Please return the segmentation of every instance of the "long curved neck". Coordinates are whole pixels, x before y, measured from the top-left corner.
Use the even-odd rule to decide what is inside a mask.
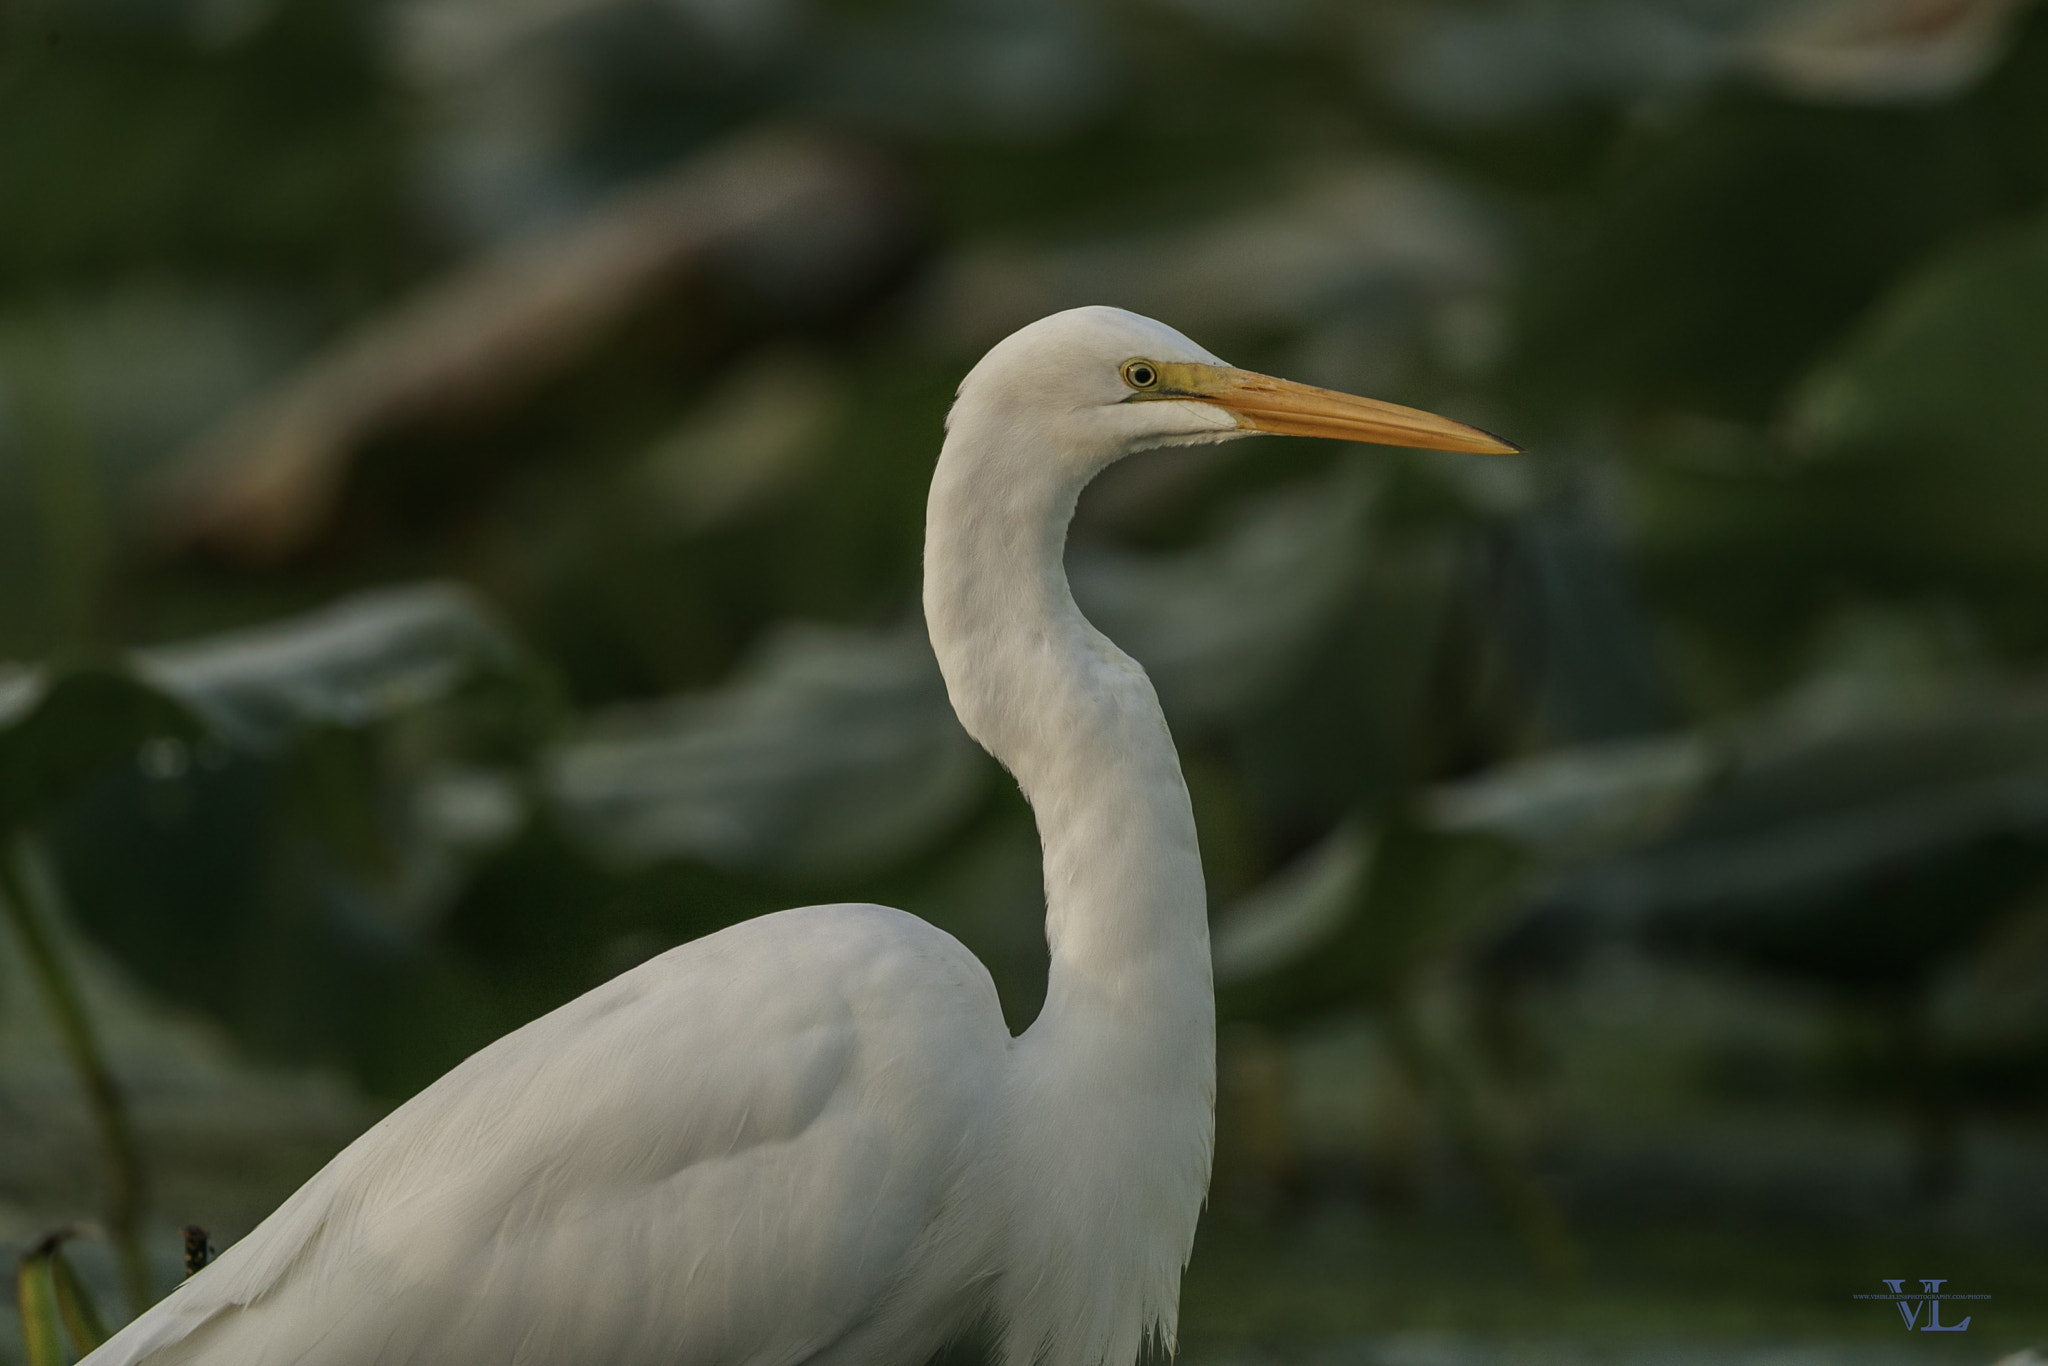
[[[1084,980],[1119,995],[1161,972],[1182,975],[1197,968],[1203,996],[1210,994],[1205,892],[1193,818],[1176,751],[1150,681],[1139,666],[1085,620],[1072,599],[1064,567],[1064,542],[1080,486],[1046,477],[1015,477],[1019,470],[1046,470],[1053,462],[990,449],[974,432],[955,432],[945,445],[931,490],[925,551],[925,611],[951,701],[969,733],[1013,773],[1034,811],[1043,847],[1048,943],[1052,957],[1047,1011]]]
[[[1179,1285],[1209,1175],[1214,1091],[1214,1011],[1204,885],[1192,814],[1177,755],[1152,687],[1143,670],[1089,624],[1072,601],[1063,564],[1064,541],[1081,482],[1057,477],[1057,462],[1006,427],[951,432],[936,470],[928,509],[924,597],[928,625],[953,705],[970,734],[1011,770],[1034,810],[1043,849],[1050,968],[1045,1009],[1018,1042],[1006,1125],[1014,1172],[1059,1174],[1015,1195],[1006,1283],[996,1291],[1007,1362],[1131,1362],[1147,1333],[1173,1341]]]

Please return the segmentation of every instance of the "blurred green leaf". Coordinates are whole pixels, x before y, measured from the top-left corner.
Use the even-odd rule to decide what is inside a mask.
[[[1526,273],[1522,355],[1527,382],[1550,407],[1564,394],[1636,410],[1665,405],[1739,418],[1762,419],[1897,277],[1925,253],[2004,208],[2002,187],[1970,152],[1976,130],[1961,120],[1932,113],[1875,115],[1790,107],[1750,95],[1727,94],[1633,129],[1595,196],[1555,227],[1539,260]]]
[[[141,652],[136,657],[137,672],[191,707],[230,742],[258,752],[275,751],[311,727],[361,728],[446,699],[481,680],[529,681],[527,660],[471,594],[451,584],[418,584],[363,593],[289,620]]]
[[[1219,973],[1220,1007],[1225,1016],[1288,1023],[1342,1009],[1385,1010],[1422,975],[1473,944],[1509,909],[1534,865],[1529,856],[1506,841],[1487,834],[1434,830],[1412,817],[1394,817],[1372,827],[1346,826],[1273,889],[1253,896],[1221,919],[1216,934],[1227,970]]]
[[[1923,983],[2048,881],[2048,698],[2039,691],[1960,688],[1931,701],[1858,715],[1821,693],[1737,729],[1646,744],[1559,754],[1438,793],[1439,816],[1461,827],[1492,829],[1540,851],[1554,866],[1517,934],[1581,942],[1618,935],[1857,990],[1897,990]]]
[[[58,1311],[75,1348],[81,1356],[91,1352],[106,1340],[108,1333],[90,1292],[60,1245],[51,1249],[50,1259],[53,1284]]]
[[[1222,532],[1198,548],[1174,553],[1138,553],[1097,546],[1076,547],[1069,559],[1074,597],[1090,620],[1145,666],[1173,723],[1194,730],[1239,718],[1287,686],[1357,594],[1377,484],[1360,466],[1345,463],[1328,476],[1281,488],[1247,505]]]
[[[609,857],[629,863],[692,857],[724,868],[805,879],[874,871],[895,862],[963,819],[985,791],[989,765],[951,715],[938,669],[921,631],[879,633],[797,626],[778,633],[732,683],[708,695],[616,709],[595,719],[549,757],[548,793],[568,828]]]
[[[65,674],[46,687],[39,674],[21,670],[0,682],[0,813],[12,820],[58,818],[53,834],[79,926],[147,983],[219,1018],[263,1051],[283,1057],[347,1053],[368,1072],[393,1075],[393,1020],[408,1017],[399,984],[436,982],[445,996],[441,1029],[395,1049],[452,1062],[442,1050],[475,1045],[475,1009],[431,944],[431,920],[456,898],[476,860],[516,831],[525,814],[517,784],[492,789],[499,813],[449,813],[444,779],[462,757],[502,762],[530,755],[547,708],[546,687],[529,661],[468,594],[442,584],[368,593],[299,619],[136,653],[133,676],[102,671]]]
[[[1792,407],[1799,438],[1836,458],[1862,448],[1906,446],[1942,459],[1941,471],[1947,479],[1987,463],[2006,479],[2039,476],[2038,450],[2048,441],[2048,389],[2037,381],[2048,368],[2048,219],[2037,215],[1980,234],[1906,278],[1854,337],[1807,382]]]
[[[185,746],[199,739],[205,727],[186,706],[123,672],[91,669],[63,673],[48,683],[20,678],[0,708],[0,831],[19,830],[43,819],[114,767],[135,764],[147,746]]]
[[[1279,970],[1318,951],[1341,934],[1358,901],[1377,846],[1376,831],[1358,821],[1347,821],[1294,863],[1217,917],[1213,930],[1212,952],[1216,979],[1221,988]]]
[[[1718,767],[1714,744],[1703,736],[1680,736],[1570,747],[1547,752],[1459,782],[1442,785],[1427,796],[1431,823],[1444,830],[1482,832],[1516,843],[1536,855],[1553,860],[1569,860],[1636,845],[1666,829],[1687,814]]]
[[[214,42],[188,17],[205,6],[170,4],[135,10],[13,5],[0,18],[9,78],[0,84],[0,180],[38,192],[10,195],[0,207],[8,287],[178,264],[191,268],[305,272],[338,293],[361,285],[363,272],[391,272],[398,254],[374,240],[394,228],[403,166],[394,111],[381,99],[372,23],[359,6],[333,0],[297,0],[258,11],[265,20],[230,43]]]

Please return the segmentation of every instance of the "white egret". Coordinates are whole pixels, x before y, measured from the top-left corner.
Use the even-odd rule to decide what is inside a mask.
[[[989,974],[955,938],[912,915],[873,905],[816,906],[760,917],[664,953],[484,1048],[361,1136],[247,1236],[88,1358],[94,1364],[549,1366],[914,1366],[978,1320],[990,1323],[1005,1366],[1128,1366],[1149,1334],[1173,1345],[1180,1285],[1211,1168],[1215,1014],[1202,868],[1177,755],[1147,676],[1076,610],[1062,565],[1066,530],[1080,491],[1097,472],[1133,451],[1266,431],[1485,453],[1514,448],[1449,419],[1235,370],[1167,326],[1100,306],[1049,316],[1002,341],[961,382],[927,503],[924,610],[952,703],[970,734],[1010,769],[1033,806],[1042,842],[1050,971],[1044,1010],[1020,1037],[1008,1033]]]

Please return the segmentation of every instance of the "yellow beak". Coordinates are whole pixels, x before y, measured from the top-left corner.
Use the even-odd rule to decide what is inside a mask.
[[[1523,449],[1472,426],[1420,410],[1307,385],[1239,369],[1195,363],[1159,363],[1159,384],[1133,396],[1138,399],[1180,399],[1210,403],[1233,414],[1241,428],[1260,432],[1339,439],[1353,442],[1489,454],[1515,454]]]

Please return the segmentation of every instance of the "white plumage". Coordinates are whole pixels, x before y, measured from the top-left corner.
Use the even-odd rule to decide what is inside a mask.
[[[924,608],[953,704],[971,734],[1010,768],[1034,807],[1044,848],[1050,971],[1044,1012],[1020,1037],[1008,1034],[988,973],[953,937],[909,914],[870,905],[813,906],[748,921],[660,956],[488,1046],[361,1136],[254,1231],[87,1359],[95,1366],[471,1366],[913,1366],[977,1320],[990,1321],[1004,1366],[1128,1366],[1149,1333],[1173,1345],[1178,1292],[1210,1166],[1215,1038],[1205,899],[1192,815],[1171,739],[1144,671],[1084,621],[1069,595],[1061,555],[1078,492],[1104,466],[1137,449],[1273,430],[1493,451],[1501,443],[1444,420],[1232,370],[1169,328],[1118,310],[1093,307],[1043,319],[998,345],[963,381],[931,489]]]

